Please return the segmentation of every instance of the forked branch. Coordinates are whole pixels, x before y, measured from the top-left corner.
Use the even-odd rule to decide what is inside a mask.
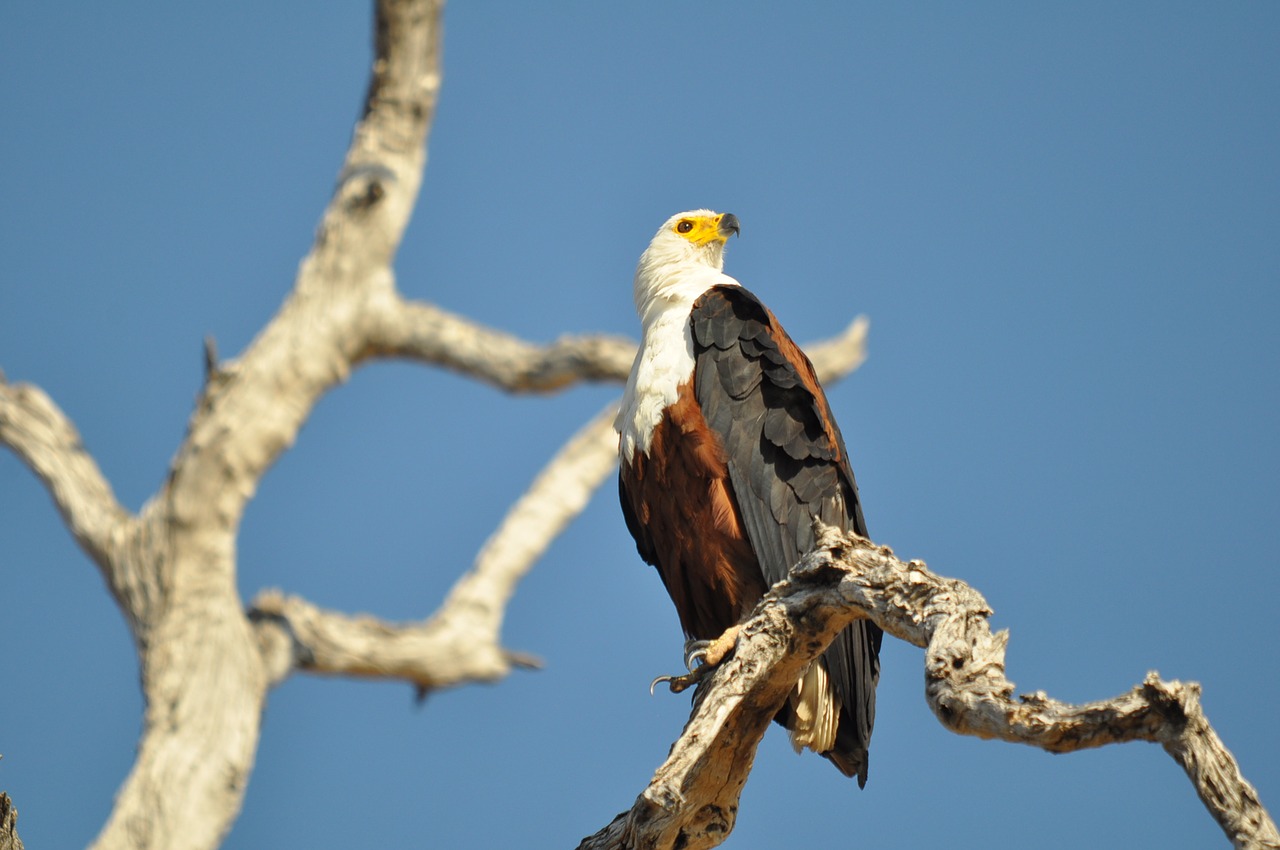
[[[326,674],[402,679],[426,690],[503,678],[513,666],[533,666],[531,657],[504,649],[499,640],[504,611],[518,583],[559,534],[586,506],[592,495],[616,467],[617,439],[613,426],[617,405],[611,402],[564,445],[511,508],[477,556],[473,566],[460,577],[438,611],[421,623],[393,624],[375,618],[325,610],[299,598],[272,591],[259,595],[250,611],[272,682],[279,682],[295,670]],[[861,316],[837,337],[811,346],[811,354],[823,380],[832,384],[864,361],[867,323]],[[500,373],[539,371],[564,343],[541,348],[510,338],[514,351],[497,351],[486,363]],[[463,340],[463,350],[483,350],[475,333],[477,326],[462,318],[450,318],[450,336]],[[575,367],[559,373],[577,380],[609,360],[599,361],[579,350]],[[413,311],[420,317],[433,315],[421,305]],[[634,346],[627,342],[627,360],[634,356]]]

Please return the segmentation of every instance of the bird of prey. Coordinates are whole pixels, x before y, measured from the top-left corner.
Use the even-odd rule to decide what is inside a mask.
[[[643,333],[616,424],[620,435],[620,498],[626,522],[643,559],[657,568],[692,648],[685,661],[711,667],[732,650],[737,627],[772,584],[780,581],[813,545],[812,518],[866,536],[867,531],[844,443],[809,360],[759,299],[723,271],[725,242],[741,229],[735,215],[699,210],[677,214],[662,225],[639,260],[633,291]],[[817,751],[862,786],[866,781],[882,632],[863,619],[843,631],[798,682],[775,720],[787,728],[794,748]]]

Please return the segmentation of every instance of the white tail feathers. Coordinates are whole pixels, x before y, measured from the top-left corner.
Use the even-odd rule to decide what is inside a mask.
[[[838,711],[831,689],[827,673],[821,664],[813,662],[797,683],[789,701],[792,711],[792,723],[789,734],[793,748],[799,753],[805,747],[821,754],[830,750],[835,746]]]

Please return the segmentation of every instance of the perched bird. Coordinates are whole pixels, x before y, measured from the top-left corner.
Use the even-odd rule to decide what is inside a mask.
[[[643,559],[657,568],[689,641],[685,662],[717,665],[733,647],[738,626],[771,585],[782,579],[813,545],[812,517],[864,536],[868,535],[843,440],[810,362],[761,301],[722,271],[727,238],[740,232],[737,216],[701,210],[680,213],[665,222],[639,260],[633,290],[644,334],[615,424],[620,434],[620,497],[625,520]],[[864,619],[847,628],[801,678],[775,720],[787,728],[795,749],[810,748],[832,761],[841,772],[865,784],[879,670],[880,629]]]

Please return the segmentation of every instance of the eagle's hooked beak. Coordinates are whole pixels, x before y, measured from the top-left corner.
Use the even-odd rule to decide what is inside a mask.
[[[738,218],[733,213],[725,213],[720,218],[718,225],[718,232],[726,241],[730,235],[740,235],[740,226]]]

